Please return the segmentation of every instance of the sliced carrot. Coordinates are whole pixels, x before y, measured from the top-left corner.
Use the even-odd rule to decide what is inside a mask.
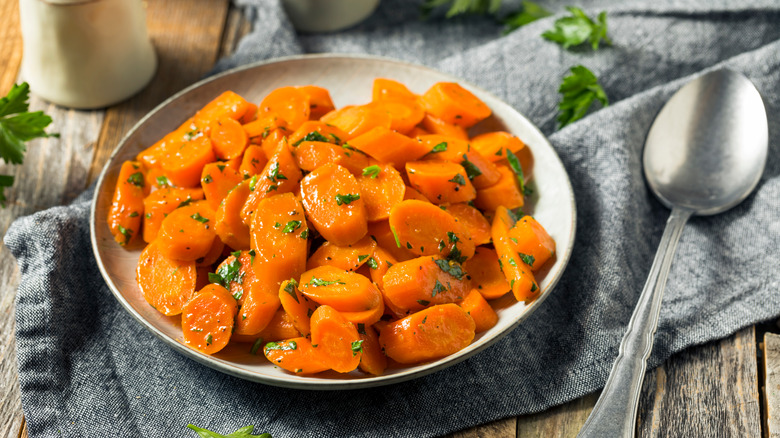
[[[415,126],[411,131],[407,133],[408,136],[412,138],[419,137],[426,135],[431,135],[432,133],[419,126]]]
[[[206,255],[211,248],[216,235],[214,231],[215,214],[205,201],[200,201],[175,209],[164,218],[159,229],[157,240],[159,244],[160,251],[168,258],[185,261],[194,261]]]
[[[238,120],[250,109],[252,105],[239,95],[231,91],[226,91],[207,104],[194,115],[194,122],[200,126],[207,126],[210,122],[219,118],[225,116]]]
[[[163,160],[181,146],[182,143],[204,135],[192,117],[183,123],[175,130],[171,132],[155,143],[142,151],[137,155],[136,159],[149,169],[161,166]]]
[[[154,190],[173,186],[164,174],[162,169],[158,167],[147,169],[145,176],[145,186],[151,189],[150,192]]]
[[[422,201],[427,202],[431,201],[426,197],[418,190],[414,188],[407,185],[404,195],[404,200],[413,199]]]
[[[157,242],[153,242],[144,249],[139,258],[136,273],[137,282],[146,301],[159,312],[169,316],[181,314],[184,304],[188,302],[195,292],[196,278],[196,268],[194,262],[177,261],[165,257],[158,247]]]
[[[498,316],[496,312],[477,290],[473,288],[459,304],[461,308],[467,312],[471,316],[475,323],[475,330],[477,334],[488,330],[496,325],[498,321]]]
[[[492,226],[492,238],[499,260],[499,264],[510,286],[515,297],[519,301],[530,301],[540,294],[540,289],[537,284],[530,268],[524,263],[514,248],[513,242],[510,240],[509,231],[514,225],[514,221],[511,216],[507,208],[499,206],[496,210]]]
[[[417,137],[415,140],[422,144],[420,147],[428,151],[424,159],[445,161],[449,161],[459,163],[463,160],[462,156],[470,151],[470,146],[467,140],[460,139],[454,137],[434,134]]]
[[[463,263],[463,267],[471,278],[471,282],[473,286],[485,299],[490,300],[499,298],[511,291],[511,287],[507,278],[502,271],[498,256],[495,250],[481,246],[476,249],[475,255],[470,259]]]
[[[254,103],[248,102],[247,108],[244,114],[237,120],[243,125],[255,120],[257,113],[258,107]]]
[[[300,291],[310,299],[321,305],[327,305],[344,312],[359,312],[374,309],[382,299],[381,293],[373,283],[362,275],[330,266],[321,266],[304,272],[300,279]]]
[[[293,130],[297,129],[300,125],[309,119],[310,113],[310,96],[295,87],[288,87],[276,88],[266,96],[259,105],[259,111],[262,113],[271,111],[277,113],[282,119],[286,121],[289,129]]]
[[[359,367],[363,372],[377,376],[382,374],[387,367],[387,358],[383,351],[379,341],[378,334],[372,326],[357,324],[358,333],[362,341],[362,354]]]
[[[249,145],[245,150],[239,169],[239,172],[243,178],[248,178],[260,173],[268,162],[268,159],[261,146]]]
[[[180,206],[204,199],[204,194],[202,188],[189,189],[185,188],[166,187],[156,190],[144,198],[143,231],[143,238],[145,242],[150,243],[156,238],[161,224],[164,218],[170,213]]]
[[[514,245],[514,249],[518,252],[521,259],[535,271],[544,265],[555,253],[555,242],[546,231],[533,217],[527,215],[519,219],[509,233],[510,240]]]
[[[144,197],[146,188],[145,171],[140,162],[132,161],[125,161],[122,165],[118,175],[111,206],[108,216],[108,224],[115,241],[124,247],[137,239],[141,231],[142,216],[144,215]]]
[[[355,271],[367,262],[368,258],[373,254],[377,243],[367,235],[353,244],[345,246],[338,246],[328,241],[324,242],[310,257],[307,263],[307,270],[313,269],[319,266],[333,266],[340,269],[350,271]]]
[[[208,252],[202,257],[196,260],[196,267],[211,267],[222,255],[225,248],[225,244],[218,238],[213,240],[212,245]]]
[[[244,294],[239,301],[240,306],[240,310],[236,316],[235,329],[235,333],[242,335],[256,335],[266,328],[273,318],[280,306],[280,301],[277,293],[273,292],[274,288],[278,287],[278,283],[274,286],[275,281],[263,276],[257,276],[248,286],[244,286]],[[257,268],[254,272],[258,273]]]
[[[207,285],[211,283],[209,280],[209,274],[212,269],[211,265],[207,267],[206,266],[196,267],[196,279],[195,286],[194,290],[200,290]]]
[[[508,149],[516,154],[525,147],[524,143],[517,137],[507,132],[500,131],[481,134],[473,138],[470,142],[473,148],[487,158],[493,161],[497,161],[506,157],[505,150]]]
[[[258,113],[258,117],[254,121],[241,125],[248,138],[256,138],[265,139],[274,130],[286,131],[289,124],[274,111],[266,111],[264,112]]]
[[[384,275],[390,267],[398,263],[398,261],[393,257],[391,253],[381,247],[377,246],[371,256],[367,261],[366,266],[368,266],[370,270],[370,277],[374,283],[378,285],[382,290],[384,287],[383,275]]]
[[[468,202],[476,197],[476,190],[469,179],[465,169],[460,164],[444,161],[415,161],[406,163],[406,171],[411,185],[418,190],[427,198],[437,204]]]
[[[324,305],[317,308],[311,318],[311,341],[324,365],[338,372],[345,373],[352,371],[358,367],[362,354],[362,343],[354,325],[332,307]]]
[[[413,93],[403,84],[395,80],[384,78],[375,78],[373,82],[372,95],[372,100],[374,102],[386,99],[416,99],[418,96]]]
[[[249,181],[250,194],[241,211],[241,216],[244,223],[250,224],[252,220],[251,218],[259,202],[263,199],[279,194],[292,192],[297,189],[299,181],[301,180],[302,174],[288,148],[285,143],[280,143],[277,147],[276,151],[264,168],[261,173],[252,177]]]
[[[219,162],[214,162],[205,165],[201,173],[201,184],[206,199],[210,207],[214,210],[218,209],[220,204],[230,191],[238,184],[244,180],[238,171]]]
[[[284,310],[280,308],[276,312],[268,324],[257,336],[268,342],[278,341],[298,337],[302,335],[295,327],[289,315]]]
[[[457,259],[461,261],[470,257],[474,254],[475,244],[464,226],[459,223],[452,215],[432,204],[416,200],[406,200],[395,205],[392,209],[388,225],[394,230],[400,244],[416,255],[439,255]]]
[[[430,114],[426,114],[422,120],[421,127],[431,134],[442,135],[463,140],[468,140],[469,138],[467,131],[463,126],[448,123]]]
[[[220,204],[216,211],[214,229],[220,240],[232,248],[238,250],[248,250],[250,247],[250,227],[243,222],[240,212],[250,193],[250,180],[244,180],[229,191]]]
[[[370,223],[368,227],[368,235],[378,243],[378,246],[380,246],[390,253],[398,261],[408,260],[416,257],[416,255],[408,250],[405,244],[402,246],[399,240],[398,242],[389,224],[388,220],[379,221]]]
[[[519,187],[516,175],[506,166],[500,165],[498,169],[502,176],[497,183],[491,186],[477,190],[477,195],[474,201],[475,206],[484,211],[495,211],[500,205],[510,209],[518,208],[524,206],[524,197]]]
[[[267,137],[261,139],[260,143],[259,143],[265,153],[268,160],[270,160],[276,152],[278,147],[281,145],[287,146],[287,137],[291,131],[279,128],[271,131]]]
[[[253,267],[254,251],[234,251],[224,260],[220,264],[215,271],[210,277],[214,282],[219,284],[226,288],[237,301],[241,304],[245,295],[248,294],[251,284],[255,282],[256,278]]]
[[[298,283],[293,279],[284,281],[280,286],[279,296],[283,310],[287,313],[292,324],[302,336],[309,336],[311,332],[310,325],[310,318],[317,307],[317,304],[304,295],[300,293],[297,287]]]
[[[468,128],[491,115],[491,110],[485,103],[457,83],[449,82],[440,82],[432,86],[420,99],[427,112],[447,123]]]
[[[349,145],[365,153],[375,159],[381,162],[390,164],[396,167],[401,167],[408,161],[413,161],[423,156],[429,152],[430,148],[408,137],[382,126],[378,126],[349,141]]]
[[[358,183],[354,176],[346,169],[339,165],[327,165],[319,168],[303,178],[300,185],[303,204],[307,212],[307,216],[319,233],[326,239],[337,245],[344,246],[355,243],[367,234],[367,222],[365,204],[361,197]]]
[[[470,180],[476,189],[485,188],[494,185],[500,180],[501,176],[497,166],[492,162],[484,157],[478,152],[472,150],[462,155],[462,160],[460,163],[466,171]]]
[[[238,304],[225,288],[211,283],[199,291],[184,307],[182,313],[182,329],[185,343],[191,347],[206,354],[213,354],[221,350],[227,345],[232,333],[234,317],[238,309]]]
[[[390,323],[380,331],[379,341],[387,356],[399,363],[408,364],[438,359],[457,352],[469,345],[475,336],[475,322],[465,311],[455,304],[443,304],[423,310],[400,320]]]
[[[328,90],[319,86],[310,85],[306,86],[299,86],[298,89],[309,97],[310,107],[310,119],[314,120],[318,119],[325,114],[335,109],[335,107],[333,103]]]
[[[409,132],[419,123],[425,118],[425,111],[416,98],[409,99],[395,98],[385,98],[378,101],[375,101],[368,105],[388,114],[390,118],[390,129],[405,134]]]
[[[361,324],[368,326],[373,324],[379,321],[383,315],[385,310],[384,301],[380,298],[375,307],[371,309],[362,311],[352,312],[344,311],[340,312],[347,320],[356,325]]]
[[[361,197],[365,202],[367,218],[370,222],[385,219],[389,217],[392,206],[403,200],[406,189],[404,182],[399,173],[393,166],[386,164],[382,165],[374,163],[371,166],[367,166],[363,168],[361,173],[357,175],[357,180],[360,186]]]
[[[204,165],[216,160],[210,139],[204,136],[200,136],[192,140],[181,143],[179,147],[164,159],[162,166],[164,173],[175,186],[182,187],[194,187],[198,185]]]
[[[384,297],[398,309],[416,311],[434,305],[455,302],[463,299],[472,287],[465,272],[459,264],[435,257],[425,256],[395,264],[387,270],[383,278],[384,286]]]
[[[481,212],[477,209],[465,203],[451,204],[446,206],[446,211],[454,217],[462,225],[466,228],[475,245],[483,245],[491,242],[491,225]]]
[[[289,136],[288,141],[291,147],[297,147],[301,142],[308,141],[313,141],[328,142],[341,146],[348,135],[336,127],[321,121],[312,121],[305,122]]]
[[[296,162],[301,169],[305,171],[312,171],[320,167],[330,163],[335,164],[339,164],[348,169],[351,173],[360,175],[362,169],[368,166],[369,159],[363,154],[359,152],[350,150],[330,143],[317,141],[304,141],[292,149],[295,157]]]
[[[376,127],[383,127],[389,129],[391,125],[391,116],[385,111],[369,105],[346,107],[339,110],[327,114],[319,120],[330,124],[344,131],[347,135],[346,140],[350,140]]]
[[[276,342],[272,342],[265,344],[263,351],[267,359],[275,365],[290,372],[303,375],[312,374],[324,371],[330,368],[321,362],[318,351],[314,348],[309,340],[303,337],[298,337],[292,339]]]
[[[217,158],[224,160],[229,160],[241,156],[248,143],[248,136],[238,121],[229,117],[224,116],[211,121],[209,137],[211,138],[213,150]]]

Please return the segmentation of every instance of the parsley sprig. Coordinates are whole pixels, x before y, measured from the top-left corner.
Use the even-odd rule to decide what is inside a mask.
[[[501,22],[505,25],[504,34],[509,33],[536,20],[550,16],[553,14],[536,3],[526,0],[521,1],[521,7],[518,11],[513,12],[502,18]]]
[[[609,104],[607,96],[604,90],[598,82],[597,77],[588,69],[581,65],[579,65],[571,68],[571,75],[564,77],[563,81],[558,90],[562,95],[562,99],[559,105],[560,113],[558,119],[560,128],[582,118],[593,104],[598,100],[605,108]]]
[[[570,6],[566,9],[573,15],[557,19],[554,24],[554,28],[543,33],[542,37],[559,44],[565,49],[583,44],[587,41],[591,44],[593,50],[597,50],[602,39],[608,45],[612,44],[611,40],[607,35],[606,12],[601,12],[595,21],[587,16],[581,8]]]
[[[228,435],[224,435],[201,428],[188,423],[188,427],[197,433],[200,438],[273,438],[269,433],[263,433],[260,435],[253,435],[254,426],[252,425],[241,428]]]
[[[22,164],[26,150],[25,142],[36,138],[59,137],[59,134],[48,134],[44,130],[53,120],[41,111],[29,112],[29,85],[24,81],[23,83],[14,85],[5,97],[0,98],[0,156],[7,164]],[[0,205],[6,207],[6,198],[4,192],[4,188],[12,186],[15,177],[8,175],[0,175]]]

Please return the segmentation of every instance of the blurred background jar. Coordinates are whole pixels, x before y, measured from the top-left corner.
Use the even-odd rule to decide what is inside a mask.
[[[305,32],[330,32],[340,30],[354,25],[367,18],[378,6],[380,0],[283,0],[282,4],[291,22],[297,30]]]
[[[22,65],[22,76],[30,85],[32,92],[53,103],[67,107],[85,109],[104,107],[126,99],[141,90],[152,78],[156,70],[157,60],[147,32],[143,0],[20,0],[21,27],[24,46]]]

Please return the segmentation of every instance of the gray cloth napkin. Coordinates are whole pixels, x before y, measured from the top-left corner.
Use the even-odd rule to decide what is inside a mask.
[[[424,437],[438,435],[504,417],[538,411],[582,396],[603,386],[633,308],[641,290],[669,212],[646,189],[640,169],[643,140],[655,114],[676,89],[704,71],[725,66],[748,75],[763,95],[769,116],[770,143],[769,164],[755,194],[725,215],[693,219],[684,231],[670,277],[650,366],[654,366],[686,347],[727,336],[742,327],[780,315],[777,268],[780,263],[780,143],[780,5],[775,1],[579,1],[591,15],[607,10],[613,47],[567,52],[538,36],[551,26],[555,17],[540,20],[504,37],[498,24],[484,18],[418,20],[418,1],[383,1],[371,18],[353,29],[326,35],[296,35],[276,1],[241,0],[255,24],[254,32],[241,42],[237,54],[219,63],[218,70],[274,56],[314,52],[358,52],[400,58],[441,69],[493,92],[528,117],[546,133],[562,159],[574,187],[578,212],[577,238],[572,259],[559,286],[527,321],[491,348],[458,365],[414,381],[381,388],[338,392],[311,392],[270,387],[221,374],[178,355],[139,325],[118,305],[101,278],[91,252],[87,219],[91,189],[69,206],[53,208],[15,221],[4,240],[17,258],[21,272],[17,306],[17,349],[23,405],[31,437],[152,437],[195,436],[183,427],[189,422],[225,433],[249,424],[280,437]],[[613,104],[558,132],[556,128],[557,87],[569,66],[584,64],[598,75]],[[562,4],[545,5],[561,14]]]

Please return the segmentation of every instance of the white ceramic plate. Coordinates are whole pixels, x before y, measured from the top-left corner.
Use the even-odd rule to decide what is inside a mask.
[[[575,231],[575,205],[571,185],[562,163],[547,140],[531,122],[493,95],[448,75],[417,65],[384,58],[350,55],[312,55],[279,59],[246,66],[226,72],[195,84],[165,101],[141,120],[118,145],[101,174],[92,207],[91,232],[93,250],[102,274],[113,293],[126,310],[144,326],[176,351],[211,368],[245,379],[278,386],[306,389],[350,389],[395,383],[422,376],[458,363],[491,345],[521,323],[552,291],[562,274],[571,254]],[[494,115],[474,128],[480,130],[506,130],[520,137],[532,151],[534,159],[533,176],[534,195],[525,211],[534,215],[557,242],[557,259],[548,264],[540,285],[542,292],[538,299],[529,304],[514,302],[510,294],[494,303],[500,319],[495,327],[477,336],[471,345],[457,353],[437,361],[403,368],[389,369],[385,375],[375,377],[356,371],[348,374],[324,373],[315,377],[297,376],[275,367],[262,356],[251,355],[246,345],[231,346],[211,357],[184,346],[179,317],[167,317],[157,312],[144,299],[134,277],[140,249],[127,251],[114,242],[106,222],[114,186],[122,161],[133,159],[137,153],[177,127],[197,110],[225,90],[231,90],[254,102],[258,102],[270,91],[281,86],[313,84],[328,88],[337,107],[370,102],[372,83],[375,77],[391,78],[406,84],[413,92],[422,93],[437,81],[454,81],[462,84],[490,106]]]

